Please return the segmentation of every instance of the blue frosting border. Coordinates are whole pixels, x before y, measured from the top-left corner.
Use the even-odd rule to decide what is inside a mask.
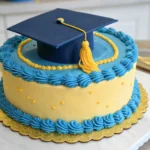
[[[140,102],[140,91],[138,86],[138,82],[135,80],[132,96],[130,100],[127,105],[123,106],[121,110],[119,110],[112,114],[109,114],[105,116],[96,116],[91,120],[86,120],[81,123],[78,122],[74,120],[67,122],[61,119],[58,119],[57,122],[53,122],[52,120],[48,119],[41,119],[38,117],[32,116],[28,114],[23,112],[15,107],[11,104],[10,103],[5,96],[2,81],[0,83],[0,109],[2,109],[9,117],[18,122],[24,125],[32,127],[32,128],[41,130],[44,132],[48,133],[55,132],[59,134],[77,134],[88,133],[94,131],[99,131],[106,128],[110,128],[118,124],[122,123],[125,119],[130,118],[130,117],[136,110]]]
[[[25,68],[16,63],[9,59],[11,55],[12,52],[16,51],[18,46],[20,42],[26,39],[26,37],[22,36],[15,36],[6,41],[2,47],[0,49],[0,60],[3,64],[3,68],[11,73],[15,76],[20,77],[27,81],[31,82],[34,81],[43,84],[49,84],[57,86],[62,85],[63,85],[70,88],[74,88],[78,86],[84,88],[91,84],[92,82],[97,83],[98,83],[104,80],[111,80],[115,78],[116,76],[120,77],[125,75],[126,72],[130,71],[133,66],[133,64],[137,61],[138,55],[138,49],[133,39],[129,36],[120,31],[118,33],[115,29],[111,28],[102,28],[96,31],[98,31],[98,32],[110,34],[118,38],[123,42],[125,43],[126,47],[126,54],[124,58],[119,62],[121,63],[116,64],[111,68],[106,69],[101,71],[102,72],[93,72],[90,74],[83,73],[83,72],[77,76],[70,72],[67,74],[63,75],[55,72],[56,73],[49,73],[45,71],[39,70],[32,71],[29,66]]]

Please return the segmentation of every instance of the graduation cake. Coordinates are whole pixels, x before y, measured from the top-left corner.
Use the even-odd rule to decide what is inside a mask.
[[[51,11],[24,21],[7,29],[22,35],[13,37],[7,40],[0,49],[0,58],[2,74],[2,80],[0,84],[0,108],[12,119],[22,124],[47,133],[68,134],[79,134],[102,130],[106,128],[111,128],[131,117],[136,110],[140,102],[140,94],[138,84],[135,78],[136,63],[138,55],[138,50],[134,41],[129,35],[111,28],[106,28],[105,26],[116,22],[117,20],[110,18],[83,13],[62,9],[56,9]]]

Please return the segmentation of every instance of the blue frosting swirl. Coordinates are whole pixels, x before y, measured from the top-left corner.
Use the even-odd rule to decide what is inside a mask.
[[[12,115],[14,108],[12,105],[9,105],[9,103],[7,101],[3,102],[3,104],[2,104],[2,109],[5,109],[5,111],[4,112],[10,117],[12,116],[12,118],[14,118],[14,115]],[[6,108],[6,109],[5,108]]]
[[[56,127],[57,133],[62,134],[68,134],[69,133],[69,129],[68,124],[66,121],[59,119],[58,119],[56,123]]]
[[[125,43],[127,46],[134,44],[135,44],[132,38],[128,35],[128,39],[129,40],[125,41]]]
[[[48,81],[48,83],[49,83],[56,86],[59,85],[63,84],[62,83],[63,76],[59,74],[50,74]]]
[[[93,131],[93,125],[91,121],[89,120],[85,120],[82,125],[83,125],[84,131],[84,132],[88,133]]]
[[[35,76],[34,72],[29,69],[30,68],[24,67],[26,68],[21,67],[22,73],[22,78],[27,81],[34,81],[35,77]]]
[[[137,107],[138,106],[140,102],[139,99],[139,95],[137,94],[138,95],[134,95],[133,94],[132,99],[135,103]]]
[[[94,130],[98,131],[103,129],[104,127],[104,122],[102,117],[98,116],[96,117],[94,117],[92,121]]]
[[[91,82],[92,82],[90,77],[88,76],[90,75],[88,75],[84,73],[85,74],[81,74],[79,75],[77,80],[78,80],[79,85],[83,88],[87,87]]]
[[[108,69],[106,70],[102,70],[102,74],[103,74],[105,79],[107,80],[111,80],[115,78],[116,77],[115,73],[112,69]]]
[[[114,35],[116,32],[117,31],[113,28],[108,28],[107,31],[107,33]]]
[[[128,70],[126,71],[130,71],[133,66],[133,64],[131,60],[127,58],[123,58],[125,59],[122,59],[120,63]]]
[[[134,114],[134,112],[135,112],[137,107],[135,103],[135,101],[129,101],[128,105]]]
[[[12,69],[11,67],[12,73],[13,75],[18,77],[22,77],[22,72],[19,70],[21,69],[20,66],[16,65],[18,64],[14,62],[11,62]]]
[[[117,76],[121,77],[125,75],[126,71],[125,67],[121,64],[116,64],[118,65],[114,65],[113,68],[113,69]]]
[[[90,75],[92,81],[96,83],[100,83],[99,82],[104,80],[104,78],[101,72],[92,72]]]
[[[80,134],[84,132],[87,133],[91,132],[94,130],[98,131],[103,129],[106,128],[110,128],[114,126],[115,124],[119,124],[123,122],[123,120],[129,118],[136,110],[139,104],[140,100],[140,93],[137,81],[135,79],[134,90],[133,88],[132,98],[127,105],[123,106],[123,108],[113,114],[109,114],[105,116],[97,116],[95,117],[91,120],[85,120],[81,123],[79,123],[74,120],[70,122],[67,122],[63,120],[59,119],[58,119],[56,123],[49,119],[40,119],[39,117],[35,117],[25,113],[11,105],[7,99],[6,99],[3,88],[2,81],[0,83],[0,108],[11,118],[27,126],[31,126],[33,128],[42,130],[42,131],[47,133],[56,132],[60,134]]]
[[[11,72],[12,68],[12,66],[11,61],[10,61],[6,59],[3,63],[3,65],[4,69],[10,72]]]
[[[36,72],[35,81],[39,83],[44,84],[48,83],[48,73],[47,72],[37,71]]]
[[[12,117],[15,121],[19,121],[21,119],[22,115],[23,114],[21,110],[15,109],[13,112],[13,117]]]
[[[29,126],[31,123],[32,119],[33,119],[31,115],[24,113],[23,112],[21,119],[20,117],[20,121],[18,121],[24,125]]]
[[[31,127],[36,129],[40,129],[41,125],[41,119],[38,117],[33,117],[32,121],[31,122]]]
[[[132,51],[130,51],[126,53],[126,57],[132,61],[133,63],[135,60],[135,59],[133,55]]]
[[[134,50],[134,46],[132,45],[130,45],[126,47],[126,52],[129,52]]]
[[[122,112],[125,118],[125,119],[130,118],[130,117],[132,114],[132,113],[131,109],[127,106],[126,105],[122,108]]]
[[[8,58],[11,57],[11,54],[6,52],[0,52],[0,62],[3,62],[5,59],[5,61],[10,59]]]
[[[45,132],[50,133],[55,131],[55,124],[52,120],[48,119],[44,119],[46,120],[42,120],[41,123],[41,130]]]
[[[72,134],[79,134],[83,133],[84,129],[83,131],[83,127],[82,124],[78,123],[74,120],[71,121],[71,123],[70,121],[68,125],[69,129],[69,133]]]
[[[109,30],[107,28],[103,27],[96,30],[103,33],[105,33]]]
[[[10,52],[10,53],[16,50],[15,49],[11,44],[5,44],[1,47],[0,51],[2,52],[6,52],[6,53]]]
[[[68,87],[73,88],[78,86],[77,78],[73,75],[73,74],[70,73],[66,74],[63,78],[63,84]]]
[[[17,47],[20,42],[26,39],[27,38],[23,36],[19,36],[17,35],[13,37],[8,39],[4,44],[5,45],[10,45],[15,48]]]
[[[107,115],[103,117],[104,125],[105,128],[110,128],[114,126],[115,125],[116,125],[115,119],[114,118],[112,114],[108,114],[110,115]]]
[[[123,122],[125,118],[124,117],[123,113],[120,111],[118,111],[114,113],[113,116],[116,122],[116,124],[119,124]]]

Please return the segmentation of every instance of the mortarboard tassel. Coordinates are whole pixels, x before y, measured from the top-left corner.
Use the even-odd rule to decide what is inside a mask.
[[[59,23],[69,27],[73,28],[82,32],[85,34],[85,38],[83,42],[82,41],[82,46],[80,51],[80,55],[79,66],[83,71],[89,74],[93,71],[99,71],[98,65],[96,63],[93,58],[92,53],[92,52],[89,46],[89,42],[87,40],[87,35],[85,31],[84,30],[77,27],[64,22],[64,19],[62,18],[58,18],[57,21]]]

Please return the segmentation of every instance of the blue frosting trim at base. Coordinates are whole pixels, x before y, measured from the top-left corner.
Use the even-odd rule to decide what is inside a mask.
[[[20,42],[26,39],[24,36],[15,36],[6,41],[2,47],[0,47],[0,60],[3,64],[3,68],[11,73],[15,76],[20,77],[27,81],[31,82],[35,81],[41,84],[49,84],[57,86],[62,85],[63,85],[70,88],[74,88],[78,86],[84,88],[88,86],[93,82],[98,83],[104,80],[111,80],[115,78],[116,76],[120,77],[124,75],[125,75],[126,72],[130,71],[133,66],[133,64],[137,61],[138,55],[138,50],[136,45],[133,39],[129,36],[120,31],[118,32],[115,30],[111,28],[102,28],[97,31],[98,32],[99,32],[109,37],[109,36],[113,37],[118,40],[124,45],[125,49],[125,54],[115,63],[110,65],[111,67],[104,68],[101,72],[93,72],[89,74],[84,73],[81,69],[73,69],[66,71],[62,70],[52,71],[39,70],[31,67],[24,63],[20,61],[16,62],[15,61],[13,56],[16,55],[16,54],[17,48]],[[119,53],[121,53],[123,49],[119,49]],[[99,66],[100,69],[102,65],[107,65],[108,64],[104,64]],[[105,43],[103,46],[106,47]],[[60,65],[64,65],[62,64],[57,64]],[[17,57],[18,60],[18,56],[14,56]],[[103,58],[98,58],[101,59]]]
[[[59,134],[75,134],[88,133],[94,131],[99,131],[105,128],[110,128],[116,125],[121,123],[126,119],[130,117],[136,110],[140,102],[140,93],[137,81],[135,80],[132,96],[130,100],[127,105],[123,106],[121,110],[117,111],[113,114],[109,114],[105,116],[96,116],[91,120],[86,120],[81,123],[76,122],[78,121],[73,120],[69,122],[67,122],[61,119],[58,119],[57,122],[53,122],[52,120],[48,119],[40,119],[39,117],[35,117],[25,113],[15,107],[11,104],[9,102],[6,98],[4,92],[2,81],[0,83],[0,109],[1,109],[11,118],[24,125],[29,126],[33,128],[41,130],[44,132],[48,133],[55,132]]]

